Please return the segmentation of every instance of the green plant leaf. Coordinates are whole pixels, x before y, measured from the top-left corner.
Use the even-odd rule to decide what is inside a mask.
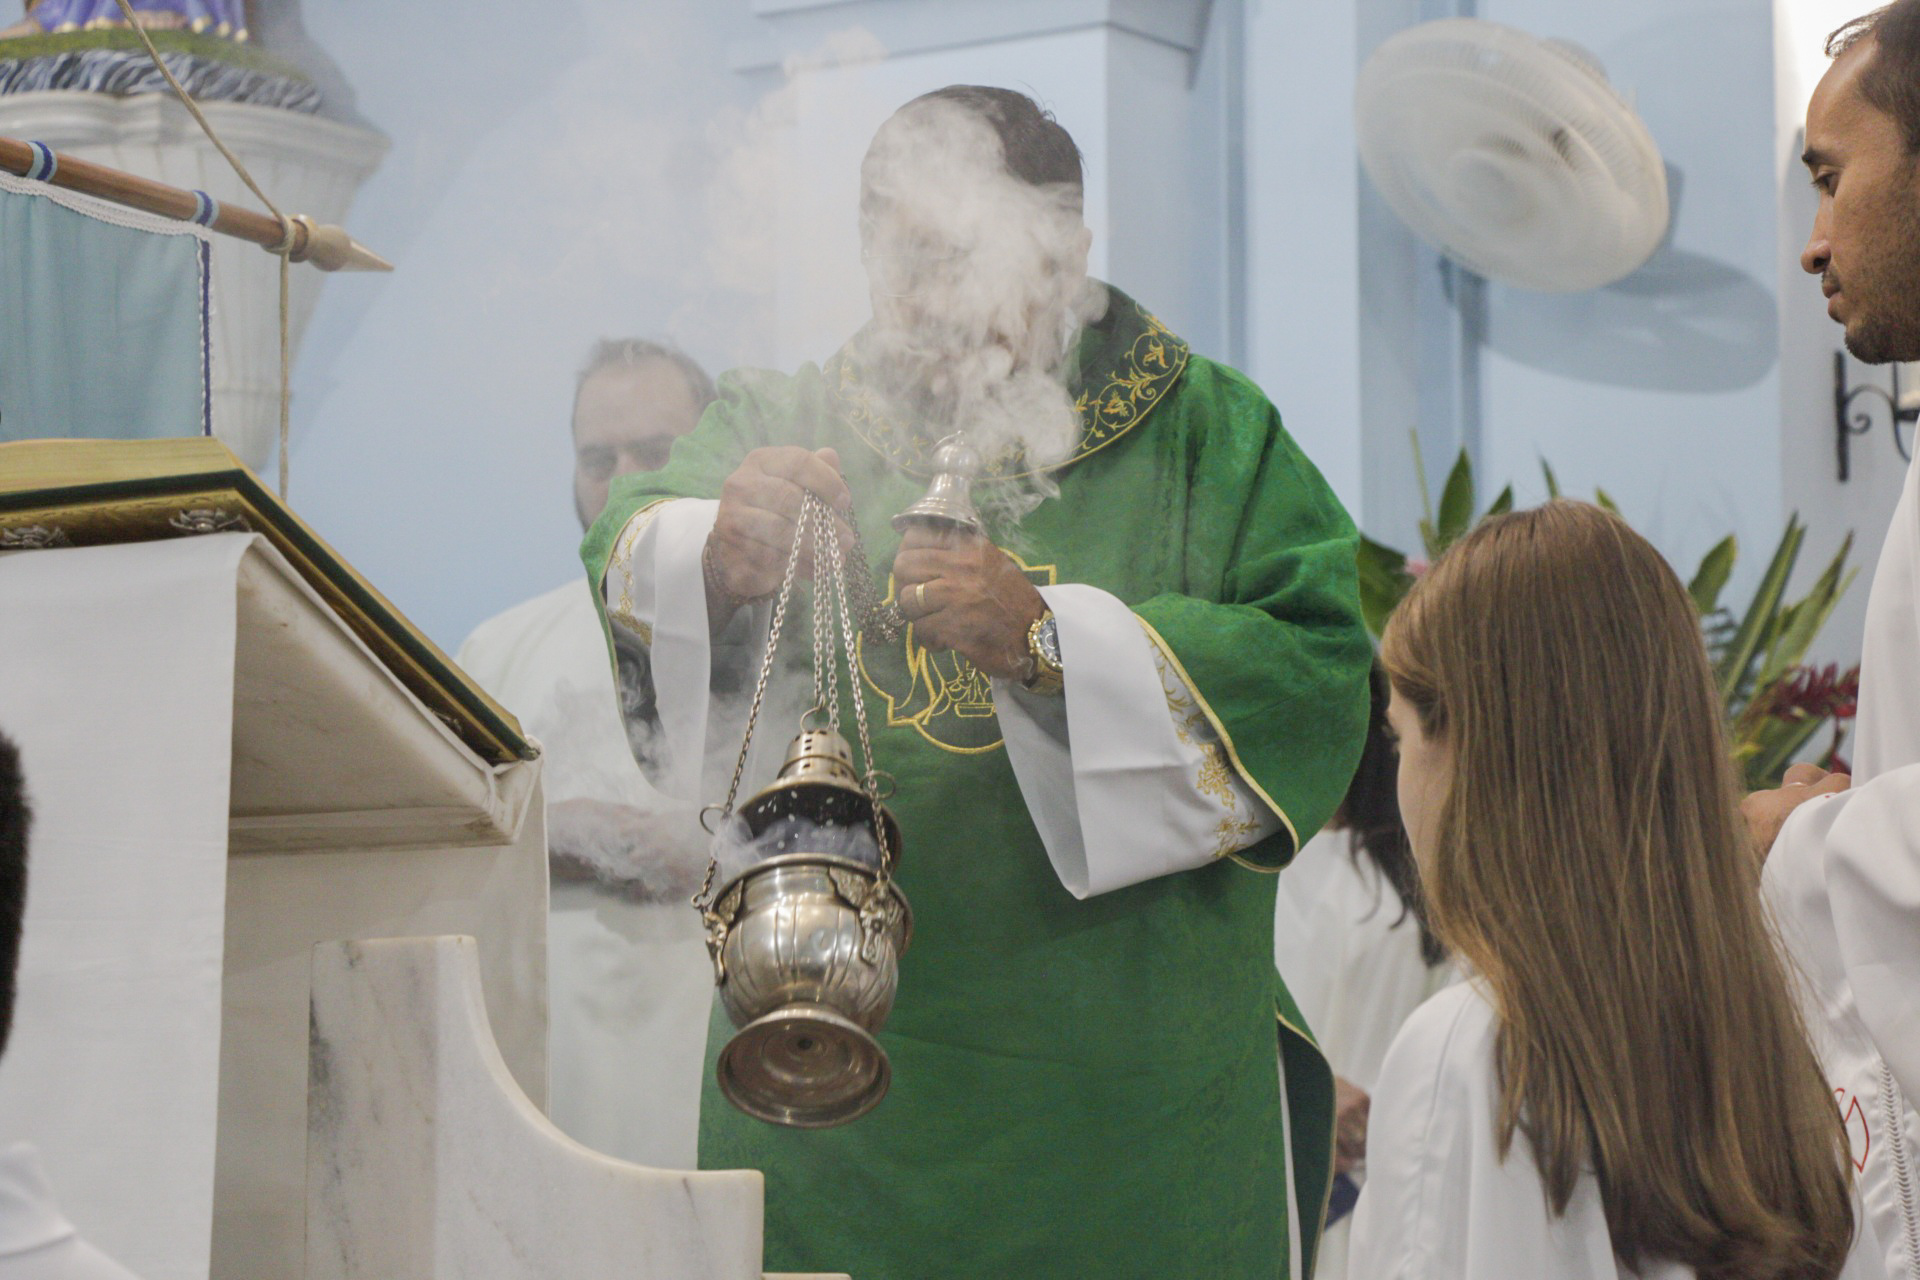
[[[1688,589],[1698,612],[1704,617],[1714,612],[1737,559],[1737,538],[1733,535],[1729,535],[1708,552],[1697,569]]]
[[[1730,641],[1715,673],[1723,701],[1731,711],[1750,686],[1753,662],[1777,627],[1782,593],[1805,535],[1805,529],[1795,515],[1789,519],[1788,525],[1747,611]]]
[[[1555,474],[1550,464],[1543,458],[1540,463],[1550,499],[1557,499],[1562,496],[1560,487]]]
[[[1772,789],[1780,786],[1785,769],[1810,740],[1830,721],[1824,717],[1809,717],[1803,720],[1787,721],[1771,720],[1747,742],[1754,749],[1742,763],[1747,787],[1751,790]]]
[[[1428,549],[1435,558],[1469,529],[1473,519],[1475,503],[1472,469],[1466,450],[1462,448],[1443,488],[1437,517],[1436,544]]]
[[[1404,554],[1362,535],[1356,557],[1363,621],[1376,639],[1381,636],[1388,619],[1412,585],[1414,579],[1405,569],[1406,559]]]
[[[1606,511],[1616,516],[1621,516],[1620,511],[1616,503],[1604,489],[1596,487],[1596,504]]]
[[[1512,486],[1508,484],[1483,515],[1482,519],[1511,512],[1514,504],[1514,494]]]
[[[1850,551],[1852,538],[1850,533],[1835,557],[1801,600],[1782,612],[1778,631],[1766,648],[1766,656],[1754,681],[1756,690],[1766,687],[1803,661],[1806,653],[1852,581],[1855,573],[1846,571],[1845,563]]]

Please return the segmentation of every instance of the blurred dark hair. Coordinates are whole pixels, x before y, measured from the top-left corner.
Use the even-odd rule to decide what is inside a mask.
[[[1920,0],[1897,0],[1838,28],[1829,36],[1825,49],[1829,57],[1838,57],[1863,39],[1871,38],[1877,46],[1872,59],[1859,78],[1859,88],[1868,102],[1894,119],[1901,128],[1909,154],[1920,152]]]
[[[1397,751],[1386,718],[1391,689],[1385,669],[1376,657],[1370,673],[1370,705],[1368,730],[1360,762],[1331,825],[1348,831],[1350,854],[1357,863],[1364,854],[1397,896],[1402,907],[1395,928],[1410,916],[1419,930],[1421,956],[1428,966],[1438,965],[1447,955],[1444,948],[1429,928],[1423,908],[1418,873],[1397,803]]]
[[[1008,171],[1031,186],[1063,185],[1081,193],[1084,188],[1082,156],[1068,131],[1047,111],[1026,95],[1010,89],[975,85],[950,85],[923,95],[906,104],[902,111],[922,102],[945,101],[962,106],[988,123],[1000,139]]]
[[[654,361],[669,363],[680,373],[701,412],[718,398],[714,380],[699,364],[684,352],[668,343],[640,338],[603,338],[596,342],[577,378],[574,404],[577,413],[579,393],[590,378],[606,370],[635,368]]]
[[[27,799],[18,748],[0,732],[0,1053],[4,1052],[11,1027],[16,993],[16,974],[26,896],[27,868],[27,841],[31,815]]]

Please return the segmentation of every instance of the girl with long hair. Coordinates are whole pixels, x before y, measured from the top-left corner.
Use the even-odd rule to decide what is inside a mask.
[[[1616,517],[1586,504],[1559,502],[1487,521],[1444,556],[1397,609],[1382,643],[1400,749],[1399,792],[1431,927],[1469,977],[1424,1003],[1395,1038],[1373,1096],[1366,1185],[1355,1218],[1352,1274],[1375,1280],[1489,1278],[1539,1280],[1821,1280],[1867,1273],[1866,1251],[1847,1269],[1855,1222],[1846,1137],[1791,998],[1788,973],[1757,895],[1760,867],[1738,812],[1739,791],[1693,606],[1656,550]]]

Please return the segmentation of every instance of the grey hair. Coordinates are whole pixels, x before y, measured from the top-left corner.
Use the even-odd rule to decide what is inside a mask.
[[[640,338],[602,338],[595,343],[577,377],[575,397],[576,410],[580,390],[591,377],[611,369],[632,369],[657,360],[668,363],[680,372],[698,407],[702,411],[718,398],[713,378],[689,355],[668,343]]]

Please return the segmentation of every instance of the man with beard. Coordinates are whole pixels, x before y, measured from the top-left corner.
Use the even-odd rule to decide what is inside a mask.
[[[1854,1147],[1865,1221],[1892,1276],[1920,1276],[1920,1122],[1911,1100],[1920,1097],[1920,682],[1920,472],[1911,467],[1873,581],[1866,622],[1853,779],[1796,764],[1780,790],[1750,796],[1746,809],[1761,849],[1771,847],[1764,880],[1787,943],[1808,978],[1807,1016]],[[1821,201],[1801,265],[1821,278],[1832,318],[1844,325],[1846,346],[1859,360],[1876,363],[1920,359],[1920,0],[1901,0],[1837,30],[1826,50],[1835,59],[1808,104],[1805,159]]]
[[[878,766],[892,775],[905,849],[897,879],[915,910],[896,1003],[880,1041],[892,1064],[891,1094],[873,1113],[831,1130],[780,1129],[729,1109],[710,1076],[702,1110],[701,1165],[765,1170],[767,1266],[776,1271],[842,1270],[873,1280],[947,1276],[1307,1275],[1328,1187],[1333,1085],[1272,965],[1273,879],[1338,803],[1364,737],[1370,647],[1358,613],[1353,525],[1256,386],[1199,355],[1121,291],[1088,280],[1080,157],[1068,133],[1021,93],[957,85],[913,100],[881,127],[862,165],[862,243],[874,319],[821,368],[724,378],[720,399],[660,473],[620,483],[582,550],[617,641],[643,647],[671,757],[660,784],[684,798],[718,799],[726,779],[700,777],[702,752],[741,731],[708,688],[755,666],[806,493],[825,501],[878,558],[876,588],[909,624],[900,640],[859,646]],[[894,533],[889,520],[925,492],[937,447],[956,437],[984,462],[975,488],[988,536]],[[804,687],[810,668],[803,644],[788,647],[780,679]],[[709,1062],[733,1031],[716,1015]]]
[[[460,648],[457,662],[516,715],[541,745],[552,885],[549,930],[550,1091],[552,1119],[570,1136],[599,1151],[657,1167],[691,1167],[695,1154],[699,1062],[709,983],[697,916],[686,904],[705,862],[692,812],[670,806],[635,769],[633,755],[656,747],[643,731],[631,740],[622,720],[590,590],[577,579],[482,622]],[[662,344],[629,338],[598,341],[578,377],[571,416],[574,503],[583,530],[604,507],[612,479],[662,467],[675,439],[691,430],[715,395],[710,378],[690,357]]]

